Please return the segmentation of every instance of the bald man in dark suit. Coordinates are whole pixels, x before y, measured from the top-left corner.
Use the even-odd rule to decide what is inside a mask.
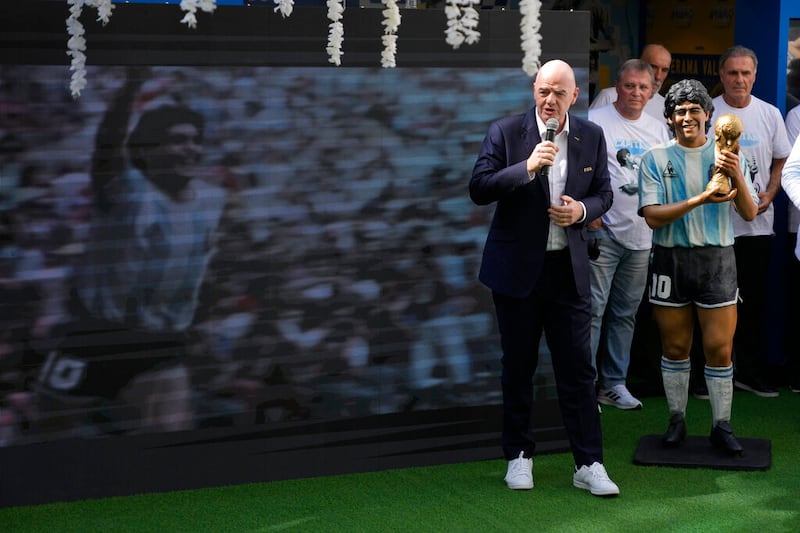
[[[539,343],[543,330],[550,349],[561,411],[575,462],[573,485],[599,496],[617,496],[620,488],[609,478],[603,464],[602,440],[590,346],[591,305],[589,260],[584,226],[608,210],[612,202],[604,136],[599,126],[568,113],[579,93],[571,66],[556,59],[541,66],[533,85],[535,106],[526,113],[500,119],[491,124],[474,167],[469,189],[471,198],[477,205],[497,204],[485,246],[479,278],[492,292],[502,344],[502,384],[504,413],[502,442],[504,454],[509,463],[505,481],[510,489],[533,489],[532,458],[535,448],[530,426],[533,392],[532,379],[537,367]],[[557,125],[554,141],[544,140],[547,121]]]

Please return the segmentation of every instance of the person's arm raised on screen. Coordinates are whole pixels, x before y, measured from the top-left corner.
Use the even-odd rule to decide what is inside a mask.
[[[124,153],[124,144],[136,95],[149,74],[149,67],[127,67],[124,82],[113,96],[99,125],[96,133],[94,151],[92,156],[91,175],[92,187],[96,198],[100,195],[109,181],[123,172],[125,164]]]

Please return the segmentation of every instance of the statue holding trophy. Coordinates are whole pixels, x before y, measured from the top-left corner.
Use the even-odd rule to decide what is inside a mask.
[[[736,114],[728,113],[720,116],[717,120],[714,127],[715,135],[715,155],[718,155],[721,150],[726,150],[738,154],[739,152],[739,139],[743,131],[743,125],[741,120]],[[723,197],[731,192],[731,178],[723,169],[715,166],[710,180],[706,188],[708,191],[718,185],[719,189],[716,194]]]
[[[699,323],[705,360],[703,375],[709,394],[711,413],[710,445],[725,455],[741,456],[744,449],[734,434],[730,423],[733,397],[732,341],[737,320],[738,283],[734,247],[733,206],[743,220],[750,221],[757,217],[759,199],[750,180],[745,177],[747,163],[738,153],[738,140],[742,132],[741,119],[732,115],[722,115],[716,122],[716,140],[708,137],[714,105],[703,84],[699,80],[685,79],[672,85],[665,97],[664,115],[673,131],[675,142],[654,146],[641,157],[639,175],[639,211],[653,230],[653,251],[650,263],[651,279],[647,296],[662,339],[661,375],[670,418],[667,430],[660,439],[663,447],[676,448],[682,445],[687,435],[686,413],[691,369],[690,355],[696,315]],[[708,186],[708,168],[714,174],[722,173],[725,191],[718,190],[716,184]]]

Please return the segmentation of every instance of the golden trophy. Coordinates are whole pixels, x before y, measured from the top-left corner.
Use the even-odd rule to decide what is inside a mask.
[[[739,139],[743,131],[743,125],[741,120],[737,115],[728,113],[720,116],[717,120],[714,127],[715,135],[715,155],[719,154],[721,150],[726,150],[738,154],[739,152]],[[730,177],[720,167],[714,167],[714,171],[708,184],[707,183],[706,191],[717,186],[720,188],[716,194],[723,197],[731,192],[731,184]]]

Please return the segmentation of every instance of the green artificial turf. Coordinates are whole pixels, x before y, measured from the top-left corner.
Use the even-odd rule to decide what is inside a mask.
[[[444,531],[467,532],[509,531],[556,532],[759,532],[800,531],[800,396],[783,388],[780,398],[760,398],[748,393],[736,392],[732,424],[739,437],[771,439],[773,463],[768,471],[735,471],[636,466],[631,462],[640,436],[665,431],[668,417],[664,398],[645,398],[642,411],[621,411],[606,406],[602,415],[607,469],[622,491],[618,498],[598,498],[571,486],[572,455],[565,453],[536,456],[534,463],[535,488],[531,491],[510,491],[502,481],[507,463],[497,460],[356,474],[58,504],[0,509],[0,532],[81,532],[142,531],[164,532],[387,531]],[[710,427],[710,408],[707,401],[690,399],[686,420],[690,434],[706,435]]]

